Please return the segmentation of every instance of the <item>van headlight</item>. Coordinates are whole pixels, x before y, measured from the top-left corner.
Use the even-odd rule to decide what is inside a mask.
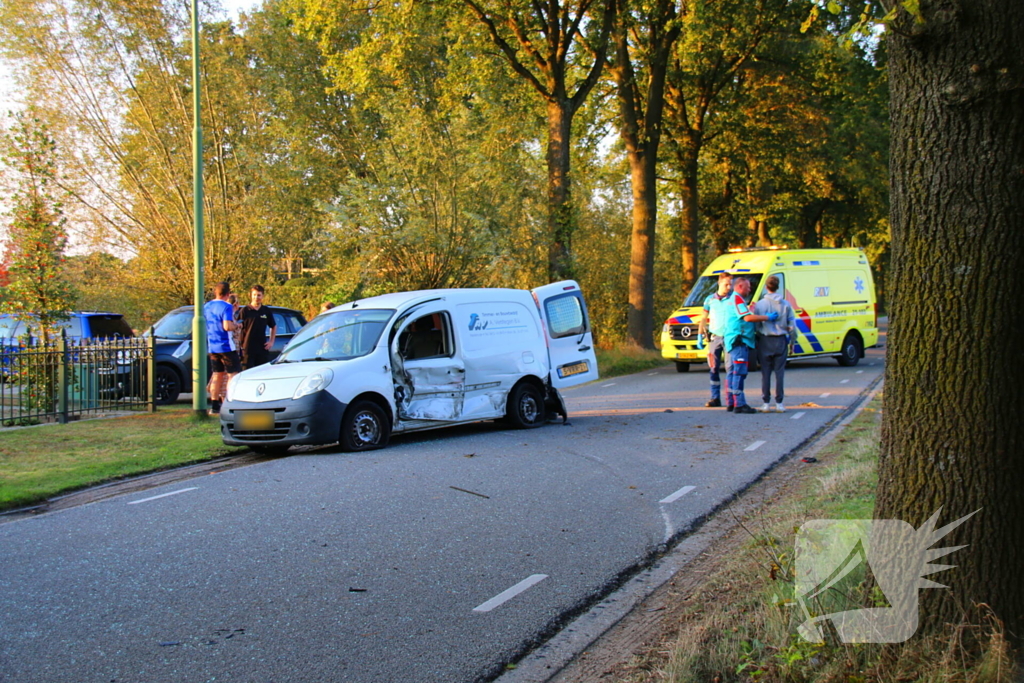
[[[293,399],[297,399],[309,394],[320,391],[330,384],[333,378],[333,371],[329,369],[321,369],[314,373],[307,376],[300,384],[293,395]]]
[[[230,378],[227,385],[225,396],[225,401],[231,401],[231,397],[238,378],[237,374]]]
[[[670,330],[668,323],[664,323],[666,324],[663,324],[662,333],[664,334],[668,334]]]

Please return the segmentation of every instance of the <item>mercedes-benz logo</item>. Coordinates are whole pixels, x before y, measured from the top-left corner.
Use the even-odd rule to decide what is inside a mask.
[[[682,327],[680,332],[682,337],[686,338],[687,337],[691,336],[691,332],[692,332],[691,328],[687,326],[683,326],[685,327]]]
[[[261,383],[256,387],[256,392],[258,396],[262,396],[266,388],[265,383]]]

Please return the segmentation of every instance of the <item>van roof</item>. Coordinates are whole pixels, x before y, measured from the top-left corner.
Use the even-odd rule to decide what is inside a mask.
[[[450,288],[391,293],[367,298],[345,303],[326,311],[325,315],[338,310],[350,310],[354,308],[368,308],[397,309],[417,301],[427,301],[433,299],[444,299],[457,302],[464,302],[482,299],[485,292],[488,299],[493,299],[497,294],[516,300],[533,297],[529,291],[509,288]]]
[[[762,249],[733,252],[723,254],[714,260],[704,271],[703,275],[712,275],[722,272],[728,272],[740,274],[747,272],[756,273],[764,272],[774,266],[798,266],[835,265],[839,263],[855,263],[867,265],[867,259],[863,250],[856,248],[822,248],[820,249],[784,249],[776,250]]]

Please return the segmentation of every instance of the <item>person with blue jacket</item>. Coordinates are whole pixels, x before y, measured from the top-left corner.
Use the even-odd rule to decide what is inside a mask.
[[[750,308],[747,301],[751,293],[751,284],[745,276],[733,279],[733,294],[728,297],[726,305],[721,309],[725,312],[724,319],[724,342],[726,351],[729,355],[731,363],[728,373],[728,387],[733,414],[753,414],[758,412],[745,403],[744,385],[748,370],[749,359],[755,348],[755,323],[767,321],[773,322],[778,319],[778,314],[774,312],[764,315],[757,315]]]

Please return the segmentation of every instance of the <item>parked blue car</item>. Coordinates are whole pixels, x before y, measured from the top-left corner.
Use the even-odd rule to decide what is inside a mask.
[[[66,332],[66,338],[72,342],[90,339],[102,340],[130,338],[135,336],[133,330],[121,314],[106,312],[74,311],[62,325]],[[20,320],[12,314],[0,314],[0,377],[5,379],[10,375],[14,357],[23,345],[39,338],[39,328],[36,322]],[[122,370],[127,374],[131,371],[126,367]]]

